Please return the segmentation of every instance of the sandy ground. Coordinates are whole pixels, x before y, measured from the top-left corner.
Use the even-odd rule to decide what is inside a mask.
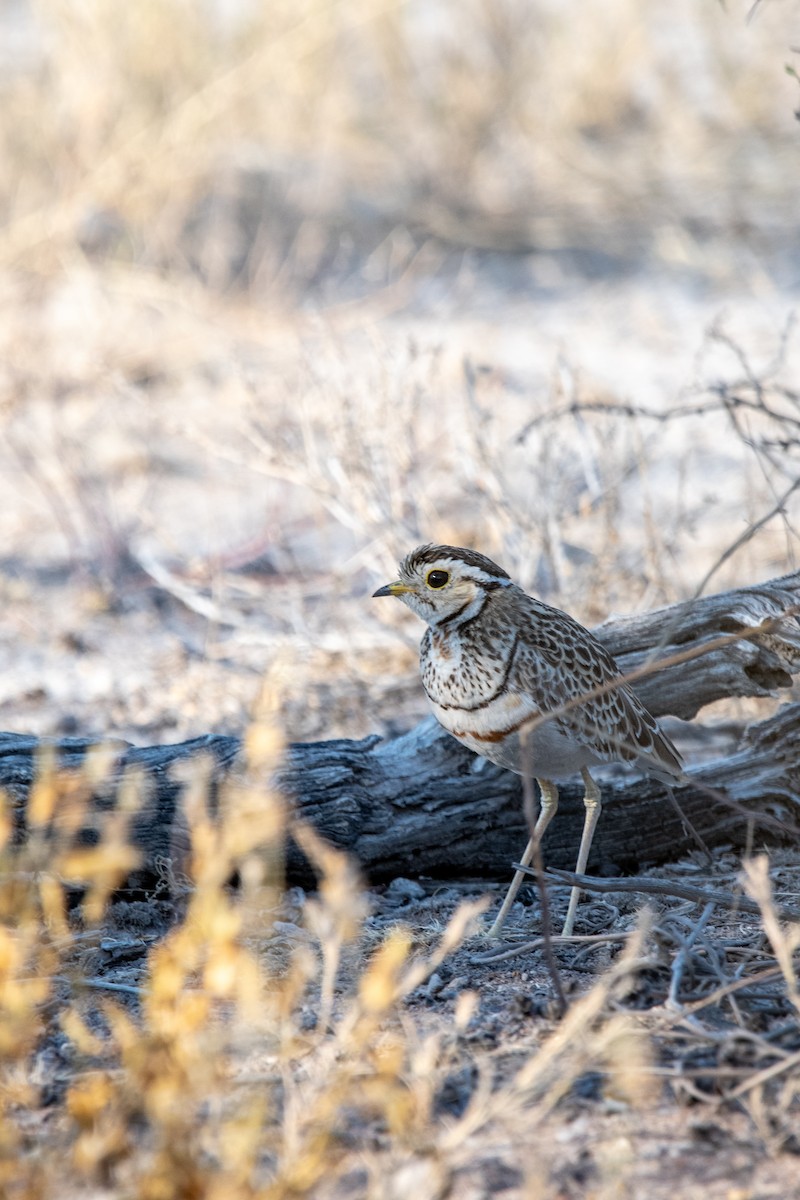
[[[590,624],[797,569],[800,492],[797,195],[796,3],[719,5],[702,0],[589,0],[578,22],[565,4],[470,1],[428,4],[143,0],[135,5],[5,0],[0,22],[0,729],[45,736],[114,734],[143,745],[244,730],[265,701],[288,740],[389,735],[412,726],[426,711],[416,668],[420,626],[403,607],[370,599],[410,547],[429,540],[472,546],[495,558],[527,588]],[[556,947],[554,967],[571,1007],[559,1018],[555,975],[539,945],[518,951],[543,925],[535,890],[525,889],[507,927],[514,955],[489,962],[485,937],[475,931],[394,1009],[358,1061],[365,1085],[381,1076],[380,1047],[401,1043],[400,1099],[413,1096],[420,1129],[343,1108],[315,1200],[489,1200],[787,1200],[800,1196],[797,945],[744,912],[657,900],[638,969],[574,1027],[568,1023],[621,962],[619,941]],[[145,1060],[140,1093],[171,1075],[145,1017],[148,960],[175,914],[172,900],[120,897],[98,929],[74,923],[49,996],[12,1025],[36,974],[13,956],[27,932],[50,977],[40,860],[0,882],[0,1054],[3,1088],[0,1189],[25,1167],[36,1198],[117,1200],[140,1193],[111,1163],[68,1192],[67,1171],[80,1140],[90,1167],[106,1153],[102,1120],[79,1140],[66,1097],[108,1062],[62,1022],[79,1012],[103,1035],[109,994],[135,1018]],[[314,968],[280,1035],[301,1049],[270,1057],[275,1032],[249,1026],[215,1097],[198,1088],[184,1134],[199,1196],[226,1155],[214,1140],[230,1098],[275,1086],[261,1129],[264,1179],[282,1154],[313,1160],[316,1131],[302,1130],[303,1098],[337,1080],[337,1059],[347,1065],[346,1014],[377,946],[407,926],[413,961],[432,952],[460,901],[487,893],[494,908],[504,883],[402,879],[369,890],[363,928],[345,947],[331,998],[332,1029],[320,1029],[320,899],[295,889],[255,914],[247,945],[277,993],[300,961]],[[108,1074],[138,1171],[148,1171],[148,1139],[172,1127],[143,1117],[115,1058]],[[642,899],[622,891],[579,906],[578,933],[630,934]],[[692,856],[651,874],[736,892],[742,864],[723,847],[710,865]],[[795,851],[775,852],[769,876],[779,900],[795,904],[800,885]],[[775,701],[722,703],[698,718],[767,716]],[[182,1020],[174,1044],[201,1078],[205,1064]],[[37,1027],[29,1048],[17,1055],[10,1030]],[[551,888],[556,917],[566,908],[566,889]],[[179,1000],[199,999],[190,970]],[[538,1084],[523,1095],[515,1082],[529,1071]],[[19,920],[23,891],[36,919]],[[222,939],[224,967],[240,947]],[[311,1194],[299,1184],[274,1200]]]
[[[142,741],[242,728],[266,673],[282,663],[289,738],[350,735],[407,725],[424,710],[413,670],[419,629],[411,616],[369,599],[409,547],[427,539],[473,545],[493,555],[525,585],[592,625],[613,612],[642,611],[692,594],[726,549],[775,506],[792,475],[794,451],[777,458],[769,443],[782,426],[750,411],[737,429],[714,393],[784,361],[768,384],[794,377],[800,345],[790,329],[790,295],[692,296],[671,281],[606,281],[555,296],[492,297],[491,279],[453,280],[438,310],[374,319],[375,302],[320,318],[273,319],[248,306],[221,306],[201,295],[189,306],[156,281],[141,295],[125,276],[111,281],[80,273],[40,295],[8,294],[4,330],[5,435],[0,444],[0,721],[8,730],[114,732]],[[706,592],[783,574],[794,565],[793,498],[705,582]],[[603,410],[570,416],[562,411],[577,402]],[[679,413],[665,422],[641,413]]]
[[[721,384],[735,393],[784,355],[768,386],[797,373],[797,339],[782,342],[794,297],[782,292],[722,294],[710,284],[692,294],[673,279],[564,284],[555,295],[535,283],[509,294],[468,264],[445,280],[427,281],[403,311],[384,313],[378,301],[290,318],[194,295],[188,302],[154,279],[145,286],[81,271],[43,293],[7,292],[4,331],[5,436],[0,443],[0,726],[36,734],[113,733],[143,744],[244,729],[265,685],[277,694],[288,739],[316,739],[405,729],[425,712],[415,666],[419,629],[410,616],[369,599],[410,544],[431,539],[474,545],[496,556],[525,584],[591,623],[613,612],[639,611],[692,594],[728,547],[774,506],[792,472],[793,446],[779,459],[768,444],[777,420],[748,411],[743,430],[717,402]],[[659,909],[652,965],[622,1004],[654,1038],[658,1082],[645,1101],[620,1099],[606,1073],[578,1071],[555,1115],[527,1138],[523,1114],[470,1135],[448,1161],[448,1194],[461,1200],[488,1196],[778,1198],[800,1195],[791,1111],[722,1100],[730,1069],[739,1080],[755,1069],[738,1036],[757,1038],[757,1066],[796,1049],[796,1017],[777,983],[735,1009],[702,1010],[689,1034],[667,1001],[676,956],[691,917]],[[454,954],[406,1003],[415,1035],[450,1036],[461,993],[476,993],[474,1015],[453,1042],[450,1066],[437,1077],[436,1110],[444,1125],[462,1115],[480,1076],[506,1082],[557,1029],[552,982],[540,950],[486,965],[479,937]],[[400,919],[424,947],[475,885],[399,880],[373,894],[363,942],[348,970]],[[715,571],[705,591],[772,577],[795,567],[792,500]],[[728,963],[768,956],[761,925],[715,917],[690,963],[682,1003],[709,988],[708,963],[724,944]],[[147,937],[129,955],[124,912],[92,970],[113,982],[141,983]],[[557,952],[566,993],[582,996],[617,951],[608,948]],[[637,902],[622,895],[581,908],[582,930],[631,929]],[[427,1159],[390,1157],[403,1194],[442,1195]],[[281,912],[281,936],[289,947],[306,942],[303,893],[293,891]],[[509,926],[512,938],[541,927],[530,891]],[[739,864],[723,854],[705,881],[733,889]],[[367,1194],[358,1166],[329,1195]],[[796,868],[786,862],[779,883],[786,896],[797,890]],[[673,870],[706,879],[689,860]],[[605,411],[564,414],[575,403]],[[645,410],[683,414],[657,422]]]

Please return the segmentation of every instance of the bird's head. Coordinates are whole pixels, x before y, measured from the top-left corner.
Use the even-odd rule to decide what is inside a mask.
[[[432,627],[462,616],[468,617],[476,607],[480,607],[489,593],[499,588],[511,586],[512,582],[506,572],[487,557],[469,549],[440,545],[425,545],[413,550],[401,563],[397,580],[378,589],[373,596],[396,596]]]

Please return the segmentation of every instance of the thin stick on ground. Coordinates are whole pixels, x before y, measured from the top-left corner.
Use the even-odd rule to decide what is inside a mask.
[[[623,932],[591,935],[570,935],[566,937],[559,935],[552,938],[551,942],[558,945],[593,946],[616,943],[623,943],[629,940],[634,934],[628,931]],[[490,965],[505,961],[524,953],[528,953],[543,947],[545,939],[541,936],[532,940],[515,945],[498,952],[482,955],[473,955],[470,961],[477,965]]]
[[[669,896],[701,903],[713,903],[729,909],[740,910],[749,914],[761,915],[761,909],[756,902],[744,896],[712,889],[701,888],[679,882],[651,879],[639,876],[620,879],[600,879],[559,868],[547,867],[544,874],[561,882],[599,893],[628,892],[639,892],[644,894]],[[800,923],[800,912],[780,907],[777,914],[783,919]],[[534,874],[531,869],[515,863],[515,869]]]
[[[705,905],[702,915],[691,930],[689,937],[685,940],[673,962],[671,976],[669,992],[666,1003],[668,1007],[678,1010],[682,1007],[678,999],[681,980],[689,958],[689,953],[708,922],[716,905],[711,901]]]

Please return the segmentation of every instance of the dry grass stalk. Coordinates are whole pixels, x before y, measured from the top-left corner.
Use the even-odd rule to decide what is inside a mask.
[[[38,1088],[30,1081],[34,1048],[60,1027],[74,1049],[63,1107],[59,1178],[65,1186],[101,1187],[154,1200],[182,1196],[247,1198],[315,1195],[352,1169],[351,1143],[358,1146],[374,1182],[398,1160],[436,1163],[427,1196],[462,1162],[475,1134],[510,1119],[545,1123],[581,1072],[600,1065],[633,1103],[646,1103],[646,1045],[634,1023],[611,1009],[641,965],[643,931],[512,1077],[499,1087],[483,1080],[460,1120],[445,1123],[434,1114],[441,1083],[452,1063],[460,1060],[459,1040],[474,1015],[475,995],[466,990],[458,1001],[454,1032],[425,1034],[406,1003],[473,932],[487,902],[464,903],[431,950],[418,954],[409,930],[398,924],[370,954],[363,945],[364,895],[351,865],[307,828],[291,828],[320,871],[319,898],[306,908],[310,932],[321,947],[321,968],[303,940],[278,969],[271,950],[270,913],[276,912],[274,882],[254,871],[253,861],[279,862],[272,846],[284,837],[287,817],[263,787],[243,786],[212,815],[204,765],[187,781],[186,810],[191,845],[189,890],[183,916],[151,950],[139,998],[97,999],[81,987],[85,934],[103,935],[102,912],[122,862],[120,828],[129,815],[127,798],[109,819],[96,847],[78,854],[72,845],[74,797],[89,788],[91,773],[64,778],[50,762],[37,792],[34,829],[27,845],[14,849],[6,838],[3,880],[2,977],[4,1112],[5,1184],[23,1194],[55,1171],[54,1150],[39,1143],[35,1159],[20,1154],[19,1115],[36,1109]],[[85,888],[82,915],[66,911],[62,864],[70,864],[69,883]],[[389,1141],[384,1151],[367,1150],[374,1129],[384,1127]],[[226,884],[236,868],[244,881],[237,895]],[[49,857],[36,829],[53,833]],[[271,738],[253,734],[253,743],[264,746]],[[24,869],[35,854],[36,872]]]

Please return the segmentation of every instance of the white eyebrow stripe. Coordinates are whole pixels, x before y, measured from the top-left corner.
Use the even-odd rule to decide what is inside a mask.
[[[462,559],[455,557],[447,557],[438,560],[436,564],[427,565],[424,574],[425,579],[433,569],[446,569],[451,572],[466,567],[466,574],[468,578],[471,576],[475,582],[480,583],[509,587],[514,585],[514,580],[505,576],[498,576],[470,563],[465,563]]]
[[[480,585],[485,585],[493,588],[499,586],[506,587],[513,586],[514,581],[508,578],[501,578],[481,571],[479,576],[475,577],[475,581]]]

